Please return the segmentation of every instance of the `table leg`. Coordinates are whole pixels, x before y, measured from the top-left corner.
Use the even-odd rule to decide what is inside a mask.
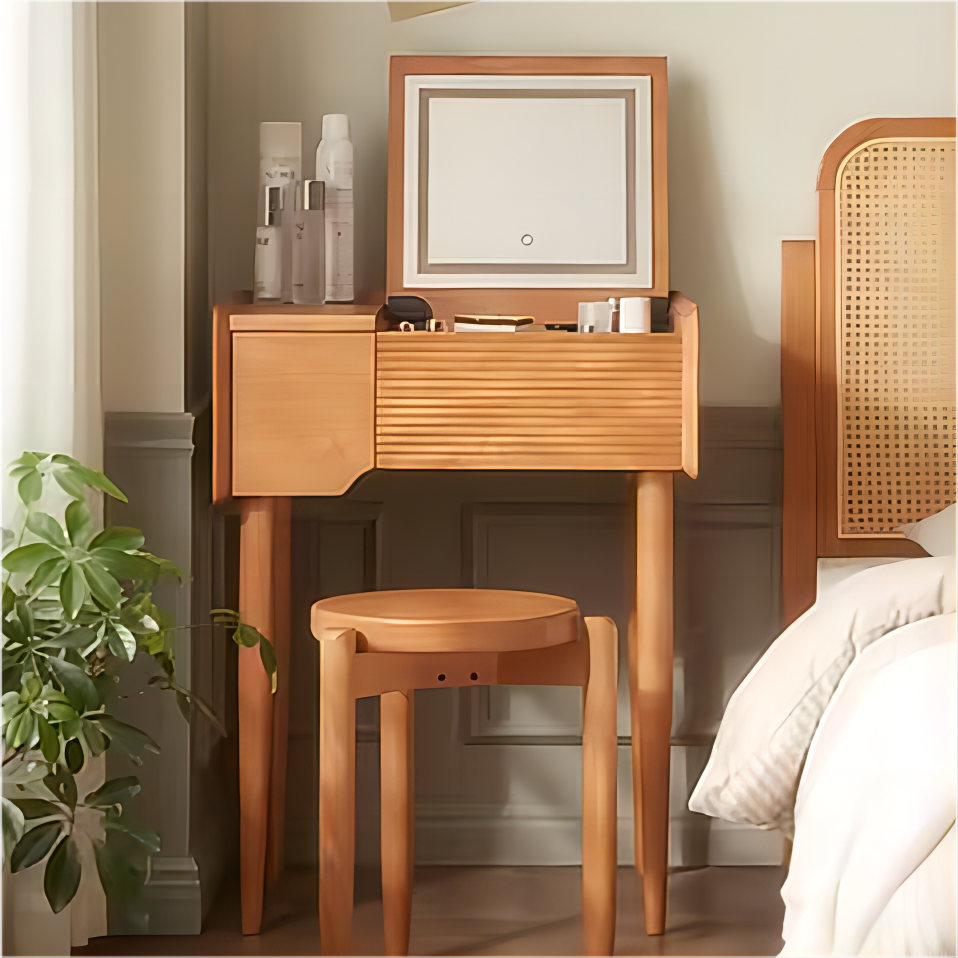
[[[277,662],[277,686],[273,698],[272,752],[270,776],[266,871],[266,885],[270,886],[279,878],[283,868],[285,839],[285,811],[290,695],[291,538],[291,498],[283,497],[274,500],[273,536],[272,629],[271,639],[274,645]]]
[[[672,709],[673,589],[673,476],[669,472],[639,472],[636,485],[636,542],[637,546],[635,627],[629,636],[629,652],[636,863],[643,877],[643,897],[647,934],[664,934],[666,914],[669,819],[670,740]]]
[[[238,667],[240,829],[240,859],[242,930],[244,934],[258,934],[261,926],[266,858],[273,744],[273,695],[257,648],[240,648]],[[240,574],[239,612],[243,621],[255,627],[271,640],[275,637],[275,588],[277,541],[277,512],[282,516],[281,500],[262,497],[242,499],[241,506]]]

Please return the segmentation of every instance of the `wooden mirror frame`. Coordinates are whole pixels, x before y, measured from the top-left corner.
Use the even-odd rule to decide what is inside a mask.
[[[600,301],[609,297],[634,296],[667,297],[669,290],[668,267],[667,133],[667,69],[665,57],[514,57],[392,56],[390,62],[387,209],[387,264],[386,283],[388,295],[421,295],[431,303],[436,318],[447,319],[458,313],[529,314],[541,322],[576,322],[579,301]],[[460,75],[571,76],[649,76],[652,84],[652,288],[524,289],[520,288],[474,289],[432,289],[408,288],[403,285],[403,217],[405,78],[409,75]]]

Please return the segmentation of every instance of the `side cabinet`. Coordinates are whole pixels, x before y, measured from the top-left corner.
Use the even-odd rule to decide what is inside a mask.
[[[371,333],[281,332],[232,332],[232,495],[237,496],[309,496],[342,494],[360,476],[374,467],[375,334]]]

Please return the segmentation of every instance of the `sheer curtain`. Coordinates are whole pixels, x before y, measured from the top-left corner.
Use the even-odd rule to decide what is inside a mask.
[[[96,28],[95,3],[0,2],[0,177],[4,226],[0,270],[0,335],[2,339],[2,452],[4,465],[25,450],[68,453],[93,468],[102,468],[102,410],[100,387]],[[42,866],[4,877],[4,952],[17,954],[66,954],[92,937],[107,934],[106,907],[90,843],[79,841],[83,875],[79,891],[68,909],[54,917],[42,891]],[[16,518],[16,489],[3,471],[3,527],[11,528]],[[102,784],[102,767],[88,763],[79,782],[82,794]],[[86,834],[96,837],[99,822],[85,821]]]
[[[102,412],[100,396],[99,283],[97,212],[96,5],[92,3],[0,2],[0,127],[4,132],[0,161],[5,227],[0,269],[0,314],[2,318],[2,465],[26,450],[69,453],[93,468],[102,468]],[[15,489],[3,472],[3,526],[10,528],[16,507]]]

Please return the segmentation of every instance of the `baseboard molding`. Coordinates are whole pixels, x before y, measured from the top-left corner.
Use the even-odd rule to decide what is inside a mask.
[[[108,908],[108,935],[200,935],[202,922],[202,898],[198,867],[193,857],[154,856],[150,860],[148,876],[141,895],[134,906],[122,909]]]
[[[575,817],[504,817],[500,815],[451,817],[447,814],[432,816],[421,812],[417,815],[416,836],[416,860],[419,865],[577,865],[581,863],[581,822]],[[782,862],[783,841],[781,833],[723,821],[675,816],[670,823],[670,867],[685,867],[760,865],[778,865]],[[617,835],[619,865],[634,865],[634,833],[632,817],[619,817]]]

